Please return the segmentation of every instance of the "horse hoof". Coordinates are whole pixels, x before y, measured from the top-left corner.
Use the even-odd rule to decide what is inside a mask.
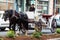
[[[26,31],[25,30],[21,30],[23,31],[21,32],[25,34]]]
[[[21,33],[17,33],[17,36],[21,35],[19,34]]]

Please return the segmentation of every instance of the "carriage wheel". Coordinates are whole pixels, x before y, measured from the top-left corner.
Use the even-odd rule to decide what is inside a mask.
[[[56,26],[57,22],[56,24],[56,19],[53,19],[52,21],[51,28],[52,26],[51,31],[53,33],[55,33],[57,25]]]

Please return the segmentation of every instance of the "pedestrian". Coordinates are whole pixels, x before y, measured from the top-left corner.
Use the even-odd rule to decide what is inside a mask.
[[[34,4],[32,4],[29,9],[29,11],[35,11],[35,9]]]

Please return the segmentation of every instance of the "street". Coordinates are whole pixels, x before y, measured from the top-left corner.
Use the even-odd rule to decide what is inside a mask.
[[[8,29],[4,31],[0,31],[0,36],[4,37],[5,35],[6,37]],[[30,35],[36,30],[28,30],[28,35]],[[16,33],[19,33],[18,29],[17,31],[16,29]],[[20,31],[21,36],[22,34],[22,32]]]

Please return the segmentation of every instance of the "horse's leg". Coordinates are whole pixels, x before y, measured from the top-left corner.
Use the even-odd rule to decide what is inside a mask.
[[[18,31],[17,34],[20,35],[20,32],[22,28],[21,26],[21,22],[19,22],[21,21],[17,22],[18,26],[19,31],[18,29],[19,33]]]
[[[22,26],[20,21],[19,26],[19,31],[22,30]]]
[[[21,23],[21,27],[22,29],[21,30],[24,35],[25,35],[26,31],[27,30],[23,27],[25,27],[24,23]]]
[[[26,37],[28,34],[28,22],[25,22],[24,24],[25,32]]]
[[[22,29],[21,24],[21,23],[19,23],[19,34]]]
[[[10,21],[9,26],[9,30],[11,30],[11,27],[12,23]]]
[[[28,31],[29,30],[24,30],[26,31],[25,34],[27,37],[28,33],[27,35]]]
[[[21,18],[17,19],[16,23],[18,24],[19,34],[21,29],[22,29],[21,26],[21,19],[19,19]]]
[[[12,27],[12,29],[15,33],[15,27],[16,23],[14,23]]]

